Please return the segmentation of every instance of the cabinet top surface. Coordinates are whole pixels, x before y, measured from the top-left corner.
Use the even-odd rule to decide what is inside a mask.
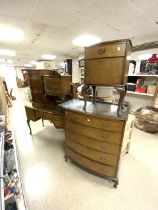
[[[132,43],[130,39],[123,39],[119,40],[113,40],[111,41],[101,42],[97,44],[95,44],[84,48],[86,49],[97,46],[109,44],[123,43],[125,43],[129,42],[132,47]]]
[[[84,110],[83,111],[84,101],[82,100],[74,99],[69,101],[68,101],[61,104],[59,105],[62,107],[67,110],[68,110],[84,114],[89,115],[101,117],[105,117],[117,119],[125,121],[128,117],[128,108],[125,108],[124,112],[123,110],[121,116],[117,116],[117,110],[118,106],[113,104],[109,104],[96,102],[94,105],[91,101],[87,101],[86,109]]]

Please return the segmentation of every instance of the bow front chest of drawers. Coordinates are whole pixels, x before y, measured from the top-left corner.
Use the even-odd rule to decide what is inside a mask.
[[[76,100],[72,100],[61,104],[65,111],[65,132],[66,150],[66,154],[65,159],[69,158],[77,164],[82,167],[89,171],[98,175],[109,179],[114,182],[114,187],[117,187],[118,183],[118,179],[117,175],[122,145],[125,127],[128,114],[128,111],[124,111],[121,116],[117,116],[117,105],[112,105],[108,104],[87,102],[87,107],[85,112],[83,109],[84,101]]]

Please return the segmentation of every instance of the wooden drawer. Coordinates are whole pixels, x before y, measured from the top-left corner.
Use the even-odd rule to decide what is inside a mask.
[[[105,130],[120,132],[122,132],[124,127],[124,122],[122,121],[116,120],[104,119],[100,119],[95,117],[87,116],[89,115],[76,114],[78,113],[70,112],[66,111],[66,120],[71,120],[81,124],[84,125],[91,127],[97,128]]]
[[[27,119],[34,121],[38,120],[37,119],[35,110],[31,108],[25,106],[26,113],[27,117]]]
[[[44,77],[43,81],[44,79],[44,84],[46,81],[46,85],[49,85],[61,83],[61,81],[60,77],[51,76],[47,77],[48,76]]]
[[[51,121],[53,122],[55,128],[64,128],[64,121],[62,120],[55,120]]]
[[[86,62],[85,73],[85,84],[102,85],[110,85],[108,86],[123,85],[124,83],[124,59],[123,57],[119,57],[117,58],[112,58],[87,60]]]
[[[66,147],[66,153],[68,156],[69,157],[77,163],[84,168],[85,168],[91,171],[92,172],[93,172],[102,176],[104,176],[115,177],[116,173],[116,167],[110,166],[105,165],[91,160],[87,158],[86,158],[70,149],[71,148]]]
[[[86,59],[100,58],[107,57],[112,57],[125,56],[126,50],[126,43],[108,43],[110,44],[105,43],[105,44],[94,46],[89,47],[85,48],[85,55]]]
[[[62,94],[62,92],[59,88],[59,90],[52,89],[51,91],[51,95],[58,96]]]
[[[109,154],[105,153],[92,149],[91,149],[87,147],[77,143],[70,138],[66,138],[66,145],[70,147],[73,151],[75,151],[80,154],[83,155],[83,156],[100,163],[106,164],[112,166],[116,166],[117,164],[118,156],[116,155]]]
[[[103,152],[105,152],[111,154],[119,154],[120,146],[120,145],[108,143],[107,142],[99,141],[95,139],[87,137],[74,131],[70,130],[67,130],[65,131],[66,139],[71,139],[78,143],[90,148]]]
[[[66,129],[72,130],[88,137],[107,142],[117,144],[121,144],[122,136],[122,134],[121,133],[105,131],[100,129],[97,129],[89,127],[84,126],[75,122],[66,120]]]

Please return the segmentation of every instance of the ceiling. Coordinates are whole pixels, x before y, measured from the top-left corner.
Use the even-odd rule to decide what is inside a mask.
[[[24,63],[34,60],[40,59],[42,54],[49,53],[55,54],[57,58],[62,57],[73,57],[79,55],[83,50],[83,49],[72,44],[72,40],[78,36],[84,34],[88,34],[100,37],[102,41],[129,38],[132,40],[133,45],[141,44],[145,42],[154,41],[158,39],[158,0],[111,0],[4,0],[0,0],[0,24],[8,24],[16,27],[24,31],[24,37],[23,41],[17,44],[13,43],[0,42],[0,48],[5,49],[16,50],[16,55],[15,60]]]

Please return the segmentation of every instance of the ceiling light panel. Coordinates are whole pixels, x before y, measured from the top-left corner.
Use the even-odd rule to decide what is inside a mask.
[[[7,56],[15,56],[16,54],[16,52],[12,50],[10,50],[0,49],[0,55]]]
[[[44,54],[40,57],[43,59],[48,60],[52,60],[56,58],[56,56],[51,54]]]
[[[0,41],[11,42],[18,42],[22,41],[22,40],[24,36],[24,32],[22,30],[12,27],[4,25],[0,25]]]
[[[101,42],[101,39],[97,37],[89,35],[82,35],[78,37],[72,41],[73,44],[79,46],[84,47],[88,46]]]

